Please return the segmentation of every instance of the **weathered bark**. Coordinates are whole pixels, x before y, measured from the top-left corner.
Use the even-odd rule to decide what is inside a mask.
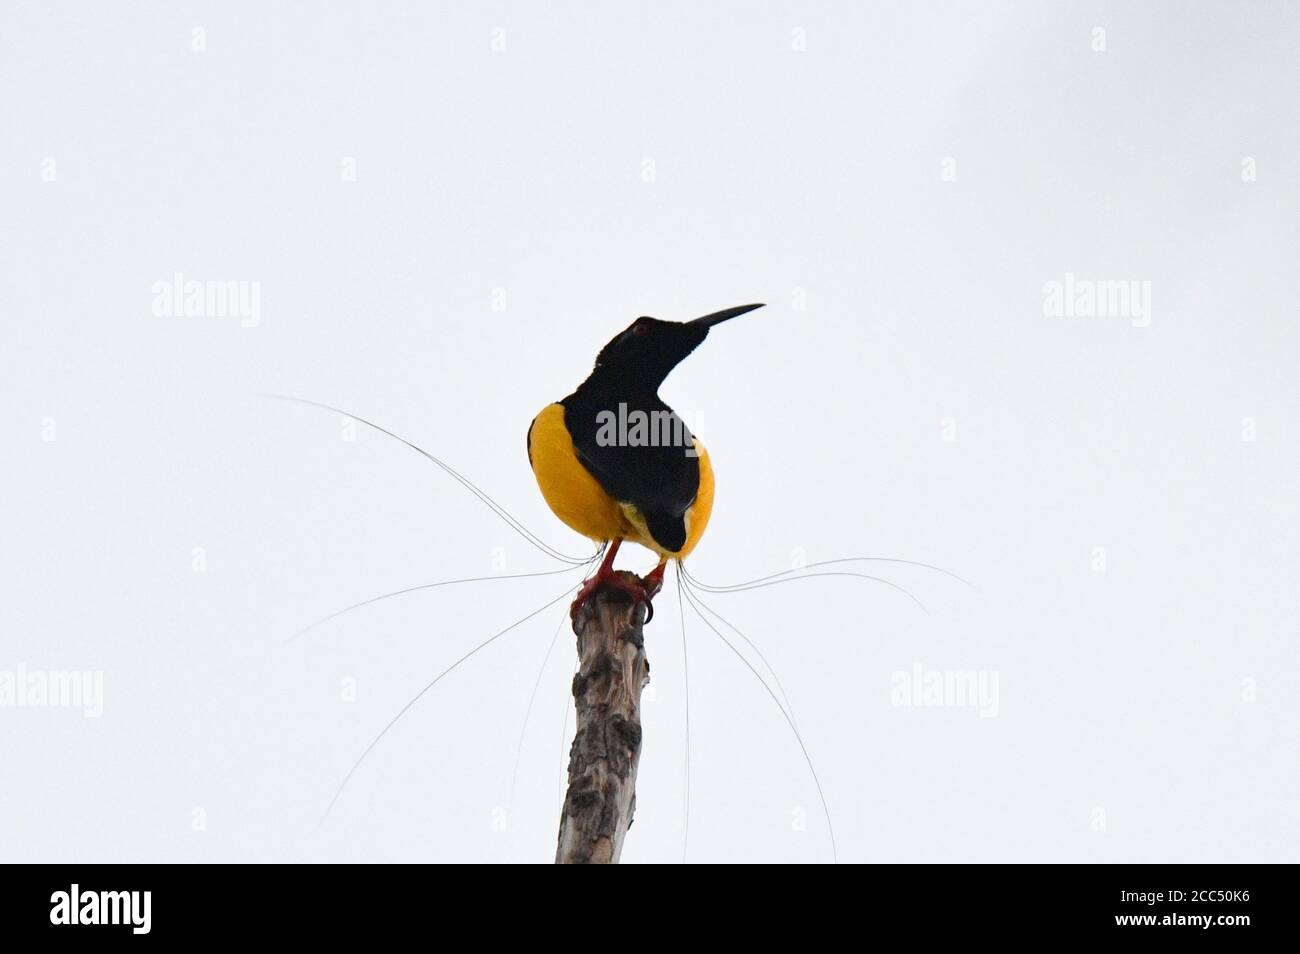
[[[581,606],[574,625],[581,667],[572,684],[577,714],[576,734],[570,750],[567,794],[562,808],[556,864],[617,863],[635,805],[635,785],[641,745],[640,697],[650,675],[643,642],[644,605],[632,603],[625,592],[604,586]],[[623,580],[643,586],[643,580],[628,572],[619,571]]]

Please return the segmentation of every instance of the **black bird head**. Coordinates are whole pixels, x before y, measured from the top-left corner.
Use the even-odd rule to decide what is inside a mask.
[[[607,344],[598,355],[592,378],[631,387],[648,386],[653,392],[674,368],[704,340],[712,326],[764,306],[758,303],[725,309],[687,322],[666,321],[650,317],[640,317]]]

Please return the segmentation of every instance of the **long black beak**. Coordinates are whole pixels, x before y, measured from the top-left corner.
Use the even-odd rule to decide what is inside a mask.
[[[720,323],[765,306],[761,304],[750,304],[734,307],[720,311],[695,319],[687,324],[710,328]]]

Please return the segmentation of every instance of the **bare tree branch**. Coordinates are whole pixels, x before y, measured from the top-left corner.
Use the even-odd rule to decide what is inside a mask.
[[[618,863],[625,834],[631,825],[635,802],[635,785],[642,738],[639,698],[650,677],[642,630],[646,609],[620,590],[604,586],[580,607],[575,624],[580,665],[572,687],[577,713],[577,727],[570,753],[567,793],[562,810],[556,864]],[[632,573],[619,571],[624,580],[644,587],[644,582]]]

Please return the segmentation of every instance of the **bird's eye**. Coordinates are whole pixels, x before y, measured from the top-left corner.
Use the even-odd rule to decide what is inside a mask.
[[[633,325],[632,330],[633,335],[644,335],[648,330],[648,324],[640,321]]]

